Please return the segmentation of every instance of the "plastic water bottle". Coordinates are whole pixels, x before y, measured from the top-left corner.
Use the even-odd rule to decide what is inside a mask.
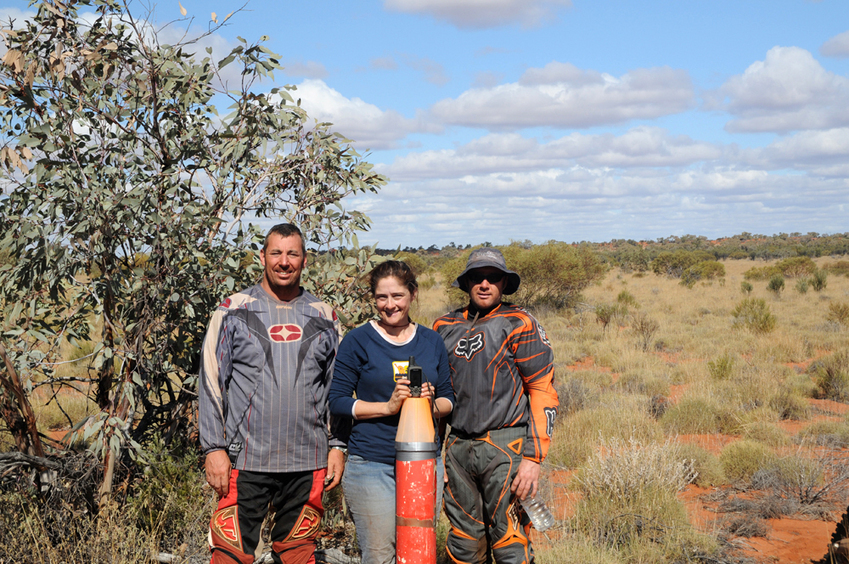
[[[538,498],[528,496],[520,502],[531,521],[535,529],[540,532],[545,532],[554,525],[555,521],[551,512],[544,502]]]

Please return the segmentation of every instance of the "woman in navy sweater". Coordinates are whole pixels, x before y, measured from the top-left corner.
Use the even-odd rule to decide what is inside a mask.
[[[347,503],[353,517],[364,563],[388,564],[395,563],[395,439],[401,406],[410,393],[407,372],[410,356],[423,370],[422,397],[431,398],[434,418],[446,417],[453,408],[454,399],[446,350],[442,338],[431,329],[414,323],[409,316],[410,305],[416,297],[418,286],[414,273],[405,262],[391,260],[380,264],[370,274],[369,283],[379,317],[349,332],[339,346],[329,396],[330,411],[334,416],[354,418],[348,445],[348,457],[342,483]],[[443,465],[441,455],[437,461],[437,509],[441,504]]]

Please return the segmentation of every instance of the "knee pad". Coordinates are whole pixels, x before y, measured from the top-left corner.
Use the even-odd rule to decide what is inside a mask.
[[[246,554],[238,519],[238,508],[234,505],[214,512],[210,522],[209,537],[209,544],[212,551],[212,564],[251,564],[255,561],[254,554]]]

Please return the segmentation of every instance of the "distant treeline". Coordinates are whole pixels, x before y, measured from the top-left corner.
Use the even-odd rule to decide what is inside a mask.
[[[610,266],[617,266],[627,270],[646,271],[652,270],[652,263],[661,256],[661,262],[669,253],[684,252],[697,252],[703,259],[774,260],[800,256],[809,257],[849,255],[849,233],[823,234],[812,232],[805,234],[797,233],[781,233],[770,236],[744,232],[737,235],[711,240],[704,236],[688,235],[663,237],[652,241],[627,239],[617,239],[601,243],[582,241],[571,245],[591,250],[598,254],[602,261]],[[421,256],[431,265],[440,259],[453,258],[470,249],[473,245],[457,245],[453,242],[441,248],[434,245],[427,247],[404,247],[401,252]],[[398,254],[398,249],[384,249],[378,248],[375,253],[386,256]],[[530,241],[517,242],[511,244],[529,248],[534,246]],[[480,246],[492,246],[487,241]]]

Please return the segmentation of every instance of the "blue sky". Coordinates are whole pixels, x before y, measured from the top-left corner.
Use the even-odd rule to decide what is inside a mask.
[[[642,0],[452,0],[312,1],[252,0],[208,41],[220,55],[241,36],[251,41],[268,34],[268,47],[280,54],[286,71],[276,76],[276,85],[295,84],[310,116],[334,123],[391,181],[378,195],[348,200],[347,206],[366,212],[374,222],[370,232],[360,236],[360,242],[388,247],[491,243],[637,239],[689,234],[717,237],[740,233],[847,232],[849,204],[849,4],[844,0]],[[182,18],[177,0],[155,4],[157,23],[181,20],[167,29],[205,29],[213,11],[221,18],[244,4],[227,0],[180,0],[192,21]],[[3,16],[27,10],[26,2],[4,2]]]

